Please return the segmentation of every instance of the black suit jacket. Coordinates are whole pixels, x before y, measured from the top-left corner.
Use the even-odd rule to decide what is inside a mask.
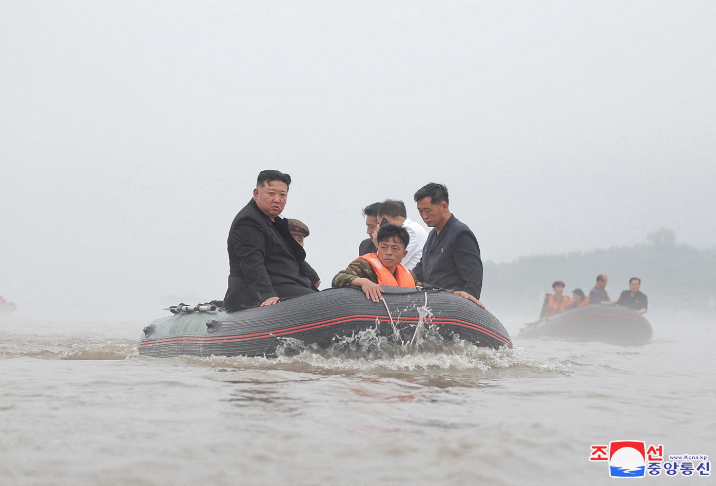
[[[359,255],[357,256],[362,256],[369,253],[374,253],[378,250],[377,249],[373,243],[371,238],[367,238],[360,243],[359,248]]]
[[[421,260],[413,270],[420,281],[435,287],[460,291],[465,291],[479,299],[481,292],[483,276],[483,267],[480,255],[479,245],[475,236],[468,226],[451,216],[439,234],[433,228],[424,246]]]
[[[232,223],[227,241],[230,269],[229,283],[224,301],[225,308],[232,310],[253,306],[269,298],[278,296],[273,287],[279,285],[294,285],[313,289],[312,283],[307,275],[309,266],[305,262],[305,251],[291,235],[288,229],[287,219],[278,217],[273,221],[263,213],[253,199],[237,214]]]

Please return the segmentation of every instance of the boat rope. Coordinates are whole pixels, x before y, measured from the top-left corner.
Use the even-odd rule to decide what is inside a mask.
[[[424,314],[421,319],[419,318],[414,334],[409,344],[409,347],[412,347],[414,344],[419,332],[422,327],[423,322],[425,317],[425,314],[427,314],[427,306],[428,296],[426,291],[424,295],[425,296],[424,309]]]
[[[401,341],[401,346],[405,344],[401,337],[400,333],[399,333],[392,317],[392,315],[384,298],[381,295],[381,301],[383,302],[389,317],[393,330],[395,339]]]

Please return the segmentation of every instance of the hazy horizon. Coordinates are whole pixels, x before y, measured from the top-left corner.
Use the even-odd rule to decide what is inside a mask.
[[[330,2],[246,2],[213,1],[171,2],[4,2],[0,18],[2,49],[0,108],[2,173],[0,187],[3,221],[0,243],[0,294],[11,300],[48,304],[88,301],[104,305],[151,304],[173,297],[223,298],[229,268],[225,241],[232,218],[249,201],[258,171],[271,168],[289,173],[293,179],[284,216],[301,219],[312,230],[305,242],[309,260],[328,287],[332,276],[352,260],[365,233],[361,207],[386,198],[403,199],[411,219],[420,221],[411,195],[426,182],[441,182],[449,186],[452,212],[476,232],[484,261],[507,262],[522,256],[584,251],[646,242],[646,235],[663,227],[674,229],[678,242],[702,248],[716,247],[715,205],[716,61],[714,57],[716,4],[651,2],[455,2],[443,6],[424,1],[341,5]]]

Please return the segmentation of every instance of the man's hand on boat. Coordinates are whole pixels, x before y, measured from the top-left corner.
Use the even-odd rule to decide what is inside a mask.
[[[366,278],[356,278],[351,281],[351,285],[357,286],[361,287],[366,296],[366,298],[371,300],[376,303],[382,301],[382,290],[379,284],[375,283],[370,280]]]
[[[368,279],[364,278],[356,278],[351,283],[352,285],[361,287],[366,296],[366,298],[371,300],[376,303],[382,301],[382,290],[379,284],[375,283]],[[469,300],[484,309],[486,307],[480,301],[470,294],[464,291],[454,291],[453,294]]]
[[[460,296],[467,299],[476,304],[480,307],[484,309],[486,307],[480,301],[470,294],[464,291],[454,291],[453,293],[456,295]]]
[[[272,297],[270,298],[265,300],[261,305],[262,306],[267,306],[275,304],[279,302],[279,297]]]

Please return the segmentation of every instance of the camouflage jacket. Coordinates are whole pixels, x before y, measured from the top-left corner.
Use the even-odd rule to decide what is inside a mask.
[[[378,277],[370,263],[366,260],[362,258],[358,258],[351,263],[346,270],[340,272],[332,279],[332,287],[346,287],[350,286],[352,281],[357,278],[366,278],[375,283],[378,283]],[[410,273],[417,286],[422,287],[430,287],[419,282],[418,281],[415,274],[412,270],[409,270]]]

